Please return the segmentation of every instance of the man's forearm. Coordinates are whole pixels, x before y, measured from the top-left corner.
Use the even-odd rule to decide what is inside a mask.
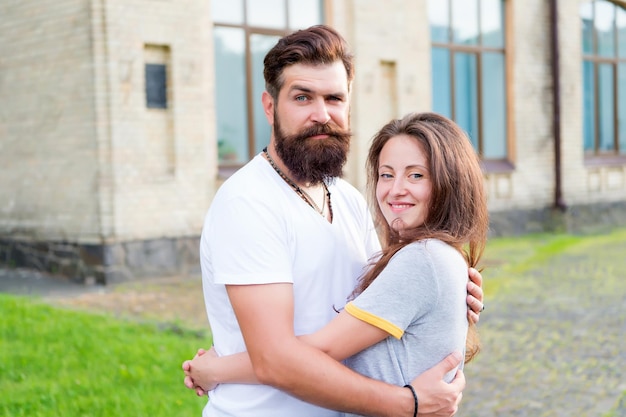
[[[257,377],[262,383],[273,386],[307,402],[331,409],[359,414],[384,417],[409,417],[413,415],[414,401],[410,390],[367,378],[353,371],[321,352],[297,340],[287,345],[283,345],[279,352],[275,351],[262,356],[253,362]]]

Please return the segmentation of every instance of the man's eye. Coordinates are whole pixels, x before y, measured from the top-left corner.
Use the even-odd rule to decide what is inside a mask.
[[[307,97],[302,95],[300,96],[298,96],[294,99],[297,101],[306,101],[307,99]]]

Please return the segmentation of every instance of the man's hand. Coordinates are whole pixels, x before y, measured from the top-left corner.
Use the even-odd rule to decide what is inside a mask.
[[[443,379],[446,373],[456,368],[461,363],[462,357],[460,352],[454,352],[446,357],[443,361],[423,373],[411,382],[417,394],[419,403],[418,410],[418,416],[423,417],[448,417],[453,416],[457,412],[462,396],[462,392],[466,384],[463,372],[460,369],[451,383],[446,383]]]
[[[195,390],[198,396],[206,396],[208,391],[215,388],[214,386],[207,390],[203,389],[200,385],[196,383],[192,376],[192,365],[195,363],[197,365],[196,359],[206,354],[208,352],[200,347],[192,360],[187,360],[183,362],[182,367],[185,374],[184,384],[187,388]],[[211,354],[207,355],[215,357],[217,356],[213,348],[208,351]],[[194,367],[194,374],[196,370]]]
[[[478,322],[480,313],[484,310],[483,298],[484,296],[482,288],[482,275],[475,268],[469,268],[469,278],[470,280],[467,285],[468,297],[467,295],[468,313],[468,320],[474,324]]]

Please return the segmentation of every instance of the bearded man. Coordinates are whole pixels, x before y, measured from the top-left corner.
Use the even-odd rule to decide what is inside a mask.
[[[220,385],[211,392],[203,416],[267,416],[275,417],[340,416],[336,410],[369,415],[417,415],[417,401],[410,390],[361,376],[299,339],[298,335],[313,333],[328,323],[345,303],[370,258],[381,249],[368,208],[360,192],[340,178],[349,148],[349,113],[350,87],[354,76],[353,59],[344,39],[329,26],[315,26],[283,37],[264,59],[266,90],[262,96],[263,109],[272,129],[268,147],[228,179],[218,191],[207,214],[202,234],[200,251],[204,296],[217,354],[221,356],[248,350],[256,376],[262,385],[233,383]],[[453,415],[465,384],[462,373],[449,385],[442,381],[443,375],[459,363],[460,358],[450,357],[412,382],[419,397],[419,415]],[[468,304],[476,312],[483,308],[480,281]],[[182,365],[186,371],[201,366],[202,355]],[[193,382],[187,372],[186,386],[199,389]]]

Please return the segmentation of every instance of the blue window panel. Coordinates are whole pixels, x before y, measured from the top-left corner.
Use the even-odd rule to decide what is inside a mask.
[[[595,18],[594,20],[597,38],[597,51],[598,55],[609,57],[616,57],[615,40],[615,6],[608,2],[595,2]]]
[[[616,10],[616,27],[618,38],[618,55],[621,59],[626,58],[626,10],[618,7]]]
[[[433,104],[432,108],[434,112],[439,113],[449,118],[452,117],[451,91],[450,62],[450,52],[444,48],[432,48],[432,98]]]
[[[479,38],[478,0],[452,0],[452,16],[453,38],[453,42],[457,44],[470,45],[477,45]]]
[[[245,34],[243,30],[238,28],[216,27],[214,31],[215,46],[216,80],[215,86],[216,92],[216,108],[218,151],[219,163],[241,163],[248,160],[248,133],[246,95],[245,42]]]
[[[323,16],[324,14],[322,1],[318,0],[289,0],[289,26],[293,29],[302,29],[318,24],[323,21]]]
[[[441,0],[429,0],[428,5],[428,9],[430,26],[431,42],[445,43],[449,43],[450,24],[449,19],[449,4],[448,0],[443,1]]]
[[[614,150],[614,84],[613,65],[609,64],[598,64],[598,77],[599,81],[598,90],[599,95],[598,99],[599,113],[599,151],[609,151]]]
[[[478,130],[478,113],[477,90],[477,74],[476,57],[474,54],[460,53],[455,53],[454,57],[455,85],[454,98],[455,96],[455,120],[459,126],[467,132],[475,148],[480,151],[478,147],[478,138],[480,133]]]
[[[626,156],[626,63],[624,63],[619,65],[618,70],[618,81],[619,85],[617,91],[617,124],[619,127],[619,153]]]
[[[594,66],[593,62],[587,61],[583,61],[583,140],[584,150],[587,152],[595,152],[595,99],[594,76]]]
[[[579,10],[581,18],[582,32],[582,46],[583,54],[589,55],[594,53],[593,40],[593,3],[590,1],[581,4]]]
[[[246,12],[247,13],[246,20],[251,26],[260,27],[280,29],[288,27],[287,26],[286,18],[287,20],[286,5],[284,0],[246,0],[247,9]]]
[[[482,56],[482,113],[482,156],[486,159],[504,159],[507,153],[506,144],[506,126],[507,122],[506,113],[505,69],[504,55],[497,53],[484,53]]]
[[[503,0],[482,0],[481,5],[481,27],[482,45],[490,47],[500,48],[504,48],[504,4]]]
[[[215,22],[240,25],[244,23],[244,9],[243,0],[230,0],[226,2],[223,0],[212,0],[211,8],[212,18]]]
[[[271,36],[256,34],[250,36],[250,45],[252,53],[252,88],[254,101],[253,102],[253,113],[255,141],[255,153],[260,152],[263,148],[269,144],[271,129],[267,121],[261,101],[262,94],[265,90],[265,83],[263,75],[263,60],[268,51],[276,44],[280,37],[276,36]]]

